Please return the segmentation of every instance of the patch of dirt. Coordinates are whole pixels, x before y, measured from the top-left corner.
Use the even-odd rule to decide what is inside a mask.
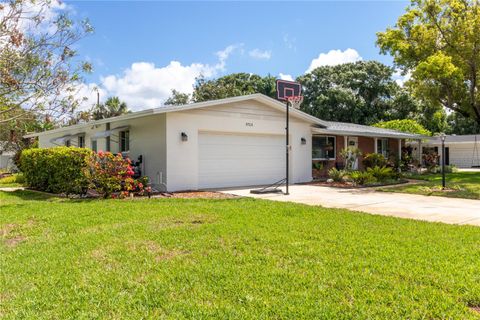
[[[480,306],[469,306],[468,308],[474,312],[475,312],[480,314]]]
[[[189,254],[190,252],[185,250],[171,249],[162,248],[159,244],[150,240],[145,241],[141,241],[132,243],[129,247],[132,252],[136,252],[141,250],[145,250],[149,253],[155,256],[155,261],[169,260],[175,258],[175,257]]]
[[[0,232],[0,237],[3,238],[3,241],[7,247],[12,248],[16,247],[19,243],[23,242],[23,241],[27,238],[14,232],[21,226],[17,224],[6,224],[1,227]],[[28,227],[29,226],[34,223],[30,219],[27,223]]]
[[[0,229],[0,236],[2,237],[6,237],[19,225],[15,224],[5,224],[7,225],[3,225]]]
[[[17,246],[19,243],[23,242],[26,238],[22,236],[16,236],[12,238],[8,238],[4,241],[7,247],[13,248]]]

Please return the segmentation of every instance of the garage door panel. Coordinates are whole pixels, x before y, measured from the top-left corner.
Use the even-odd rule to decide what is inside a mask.
[[[284,178],[285,165],[284,146],[284,137],[277,135],[241,135],[214,133],[199,133],[199,188],[209,188],[239,186],[269,184]]]

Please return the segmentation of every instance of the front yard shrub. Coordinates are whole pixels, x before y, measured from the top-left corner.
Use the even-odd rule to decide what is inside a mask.
[[[20,157],[20,162],[21,166],[27,186],[37,190],[55,193],[76,194],[82,194],[86,192],[88,187],[88,181],[84,173],[84,169],[86,166],[86,160],[92,153],[90,149],[71,147],[57,147],[53,148],[39,148],[27,149],[23,151]]]
[[[367,168],[366,172],[372,175],[378,182],[382,182],[393,179],[397,179],[392,168],[383,166],[383,167],[376,166],[374,167]]]
[[[340,182],[344,181],[344,177],[346,176],[346,172],[343,170],[339,170],[335,168],[331,168],[328,172],[328,176],[334,181],[336,182]]]
[[[362,153],[360,149],[355,147],[350,146],[346,148],[341,150],[340,154],[343,159],[344,159],[345,163],[345,168],[347,171],[351,171],[358,158],[362,156]]]
[[[424,163],[427,168],[428,171],[433,173],[439,162],[439,157],[438,153],[427,153],[429,154],[424,154],[422,157]]]
[[[363,159],[362,162],[365,168],[382,167],[387,166],[388,160],[382,154],[374,153],[369,153],[371,154],[366,154]]]
[[[370,173],[366,171],[352,171],[349,175],[350,178],[355,185],[361,185],[361,186],[369,184],[376,182],[376,180],[374,176]]]
[[[115,155],[109,152],[101,152],[91,154],[87,159],[87,165],[84,171],[91,188],[102,194],[104,198],[114,197],[126,197],[132,192],[143,194],[145,190],[148,181],[146,177],[136,180],[132,178],[134,174],[130,159],[123,158],[121,154]]]

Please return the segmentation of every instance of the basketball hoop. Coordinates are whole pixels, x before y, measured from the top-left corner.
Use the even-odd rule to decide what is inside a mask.
[[[302,104],[303,100],[303,96],[299,95],[301,96],[293,96],[286,98],[287,102],[291,105],[290,106],[296,109],[300,109],[300,105]]]

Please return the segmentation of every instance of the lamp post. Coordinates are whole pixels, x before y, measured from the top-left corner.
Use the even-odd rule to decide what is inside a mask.
[[[446,188],[445,177],[445,144],[446,136],[443,132],[440,136],[440,138],[442,142],[442,154],[441,161],[442,179],[442,189],[444,189]]]

